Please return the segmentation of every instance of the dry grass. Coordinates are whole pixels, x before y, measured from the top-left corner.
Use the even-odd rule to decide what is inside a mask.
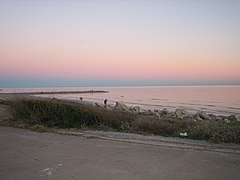
[[[229,123],[221,122],[195,122],[190,119],[185,119],[181,120],[173,117],[165,116],[160,118],[153,116],[128,112],[113,110],[109,110],[93,106],[76,104],[57,100],[33,100],[19,99],[10,103],[11,109],[16,120],[7,123],[23,125],[36,131],[43,131],[47,128],[85,128],[107,130],[112,130],[124,132],[129,132],[170,136],[179,136],[179,132],[187,132],[188,138],[209,140],[215,142],[229,142],[240,143],[240,122],[233,122]]]

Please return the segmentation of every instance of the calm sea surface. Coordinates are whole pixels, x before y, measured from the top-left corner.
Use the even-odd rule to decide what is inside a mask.
[[[84,101],[103,103],[103,99],[108,99],[108,103],[114,105],[116,101],[120,101],[130,106],[139,106],[144,109],[152,109],[150,110],[168,108],[166,109],[173,110],[179,107],[183,107],[187,109],[192,112],[199,111],[204,111],[209,113],[222,114],[233,114],[240,113],[240,86],[130,86],[126,87],[60,87],[38,88],[1,88],[2,90],[0,93],[13,92],[30,92],[53,91],[51,92],[61,91],[92,90],[106,90],[110,93],[90,94],[75,94],[53,95],[40,95],[46,97],[53,97],[62,99],[77,100],[82,97]]]

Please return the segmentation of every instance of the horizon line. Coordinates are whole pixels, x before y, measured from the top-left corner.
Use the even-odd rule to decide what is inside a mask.
[[[36,85],[19,85],[13,86],[15,85],[5,86],[1,86],[0,84],[0,89],[3,88],[39,88],[44,87],[42,88],[60,87],[132,87],[139,87],[143,86],[147,87],[162,86],[168,87],[167,86],[204,86],[240,86],[240,82],[236,82],[238,83],[197,83],[199,84],[193,83],[187,83],[183,84],[179,83],[159,84],[117,84],[119,85],[115,84],[109,85],[111,84],[106,85],[102,84],[102,85],[97,84],[87,85],[75,85],[77,84],[69,85]]]

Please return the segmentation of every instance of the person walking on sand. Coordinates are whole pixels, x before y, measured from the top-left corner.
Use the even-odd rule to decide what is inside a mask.
[[[106,107],[107,103],[107,99],[104,100],[104,104]]]

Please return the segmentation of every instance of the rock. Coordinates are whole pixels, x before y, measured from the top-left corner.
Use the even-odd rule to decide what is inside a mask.
[[[191,114],[189,113],[181,119],[184,119],[182,120],[193,121],[197,121],[193,118],[195,117]],[[175,117],[177,116],[175,115],[174,113]]]
[[[202,119],[203,120],[211,120],[211,117],[207,114],[206,113],[201,111],[202,112],[197,112],[197,113],[194,117],[194,118],[198,117]]]
[[[204,115],[203,117],[203,112],[200,113],[202,113],[201,116],[202,114],[202,119],[205,120],[220,121],[226,121],[224,122],[228,121],[226,122],[231,121],[233,121],[234,117],[230,116],[227,117],[227,116],[220,115],[208,114],[209,117],[207,119]]]
[[[231,115],[227,117],[230,121],[240,121],[240,114],[235,114],[237,115]]]
[[[140,111],[140,107],[138,106],[133,106],[135,107],[130,107],[129,110],[133,112],[139,113]]]
[[[216,119],[217,117],[217,116],[213,114],[209,114],[209,115],[211,118],[212,119]]]
[[[165,108],[162,110],[155,113],[157,113],[161,116],[167,116],[168,115],[169,117],[170,114],[174,114],[170,112]]]
[[[231,121],[237,121],[237,119],[234,115],[230,115],[229,117],[228,115],[228,119]]]
[[[129,110],[128,106],[121,102],[116,102],[116,104],[114,108],[114,109],[119,110],[128,111]]]
[[[236,114],[235,116],[238,122],[239,120],[240,122],[240,114]]]
[[[194,117],[194,120],[199,121],[203,121],[203,120],[197,113]]]
[[[229,118],[226,116],[221,115],[219,116],[223,119]]]
[[[149,109],[147,113],[147,115],[154,115],[156,114]]]
[[[161,117],[159,112],[153,112],[155,113],[155,117],[156,115],[159,119]]]
[[[210,120],[219,121],[225,121],[223,120],[228,119],[228,117],[220,115],[216,115],[215,117],[211,117],[212,119]]]
[[[155,116],[156,114],[157,113],[153,112],[149,109],[148,111],[144,111],[140,112],[142,115],[151,116]]]
[[[207,119],[207,120],[216,121],[226,121],[224,122],[228,121],[232,121],[231,118],[233,117],[230,117],[230,119],[226,116],[220,115],[208,114],[210,118],[211,119]]]
[[[176,118],[176,114],[174,112],[170,112],[168,109],[164,108],[163,110],[156,112],[155,113],[157,117],[163,117],[172,118]]]
[[[165,107],[161,112],[162,115],[166,115],[170,113]]]
[[[175,111],[176,117],[182,119],[187,116],[187,110],[183,108],[179,109],[176,109]]]

